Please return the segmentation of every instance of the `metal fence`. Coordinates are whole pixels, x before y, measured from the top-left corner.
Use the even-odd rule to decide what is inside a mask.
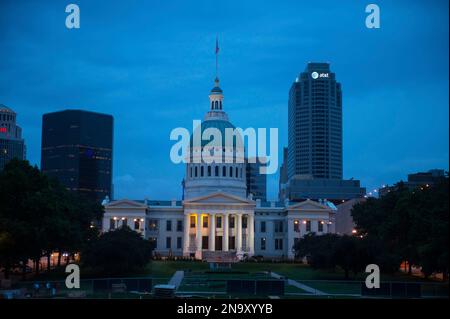
[[[278,296],[282,298],[428,298],[449,298],[449,283],[419,282],[382,282],[379,289],[367,289],[363,281],[315,280],[275,280],[262,276],[241,278],[232,275],[221,277],[205,275],[186,275],[177,290],[175,296],[182,297],[195,297],[199,296],[217,298],[235,297],[240,298],[265,298],[269,296]],[[171,278],[165,277],[141,277],[139,278],[97,278],[80,280],[80,289],[68,289],[63,281],[26,281],[17,283],[12,291],[15,298],[153,298],[154,286],[167,284]]]

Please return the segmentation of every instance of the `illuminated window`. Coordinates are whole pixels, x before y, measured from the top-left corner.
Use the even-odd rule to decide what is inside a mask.
[[[300,232],[300,222],[298,220],[294,220],[294,232]]]
[[[208,216],[203,216],[203,228],[208,228]]]
[[[195,216],[190,216],[190,228],[195,228],[195,218],[196,220]]]

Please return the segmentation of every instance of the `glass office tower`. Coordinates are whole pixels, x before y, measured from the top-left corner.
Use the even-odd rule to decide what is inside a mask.
[[[93,200],[100,201],[107,196],[112,197],[112,165],[113,143],[113,116],[80,110],[66,110],[43,115],[41,161],[41,168],[44,173],[58,179],[68,190],[77,192]]]

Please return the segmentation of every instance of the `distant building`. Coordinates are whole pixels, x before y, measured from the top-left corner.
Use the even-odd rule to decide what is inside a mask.
[[[364,198],[355,198],[347,201],[343,201],[342,203],[337,205],[337,210],[335,218],[335,229],[337,234],[344,235],[350,235],[354,234],[355,228],[356,226],[353,220],[351,213],[352,209],[355,204],[361,203],[367,200]]]
[[[26,149],[24,141],[22,137],[22,130],[16,123],[17,114],[13,110],[6,106],[0,103],[0,170],[4,170],[3,169],[7,162],[14,158],[22,160],[26,159]]]
[[[410,174],[408,174],[407,181],[402,184],[410,190],[415,189],[419,187],[429,187],[434,185],[443,178],[445,177],[445,171],[442,169],[432,169],[426,172],[421,172]],[[390,192],[398,189],[398,185],[394,185],[390,186],[386,185],[379,189],[379,196],[383,196]]]
[[[358,197],[364,197],[365,189],[361,188],[358,180],[343,180],[342,123],[342,95],[341,84],[336,81],[335,73],[331,72],[329,63],[308,63],[306,68],[292,85],[289,93],[288,114],[288,150],[287,173],[288,180],[285,189],[280,191],[288,199],[292,201],[300,201],[308,198],[316,200],[325,198],[337,201]]]
[[[267,201],[267,174],[260,174],[260,167],[263,166],[258,159],[253,158],[246,161],[246,174],[247,194],[248,197],[251,193],[254,200],[259,199],[263,201]]]
[[[44,114],[43,118],[42,135],[41,166],[42,171],[49,176],[57,178],[68,190],[76,192],[99,202],[107,196],[112,197],[112,167],[113,145],[113,116],[80,110],[66,110],[58,112]]]
[[[288,155],[288,148],[284,146],[283,151],[283,155],[282,164],[280,168],[279,177],[279,188],[278,197],[280,201],[283,201],[286,197],[286,185],[288,181],[287,167]]]

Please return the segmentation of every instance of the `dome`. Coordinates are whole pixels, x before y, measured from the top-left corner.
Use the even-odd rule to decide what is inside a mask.
[[[222,120],[207,120],[202,122],[200,126],[195,129],[194,134],[191,135],[190,140],[190,146],[193,147],[193,138],[198,130],[201,129],[201,133],[200,136],[202,137],[205,130],[209,128],[214,128],[220,131],[221,137],[222,137],[221,146],[229,147],[232,142],[226,143],[226,128],[232,129],[236,129],[234,125],[228,121]],[[232,147],[235,148],[239,138],[239,142],[243,147],[243,143],[242,136],[238,134],[233,137],[232,143],[233,143]],[[215,139],[213,135],[206,139],[202,139],[201,146],[203,147]],[[219,141],[214,141],[217,142]],[[221,145],[216,145],[219,146]]]
[[[211,93],[215,94],[214,93],[222,94],[223,92],[221,88],[217,86],[213,88],[212,87]]]

